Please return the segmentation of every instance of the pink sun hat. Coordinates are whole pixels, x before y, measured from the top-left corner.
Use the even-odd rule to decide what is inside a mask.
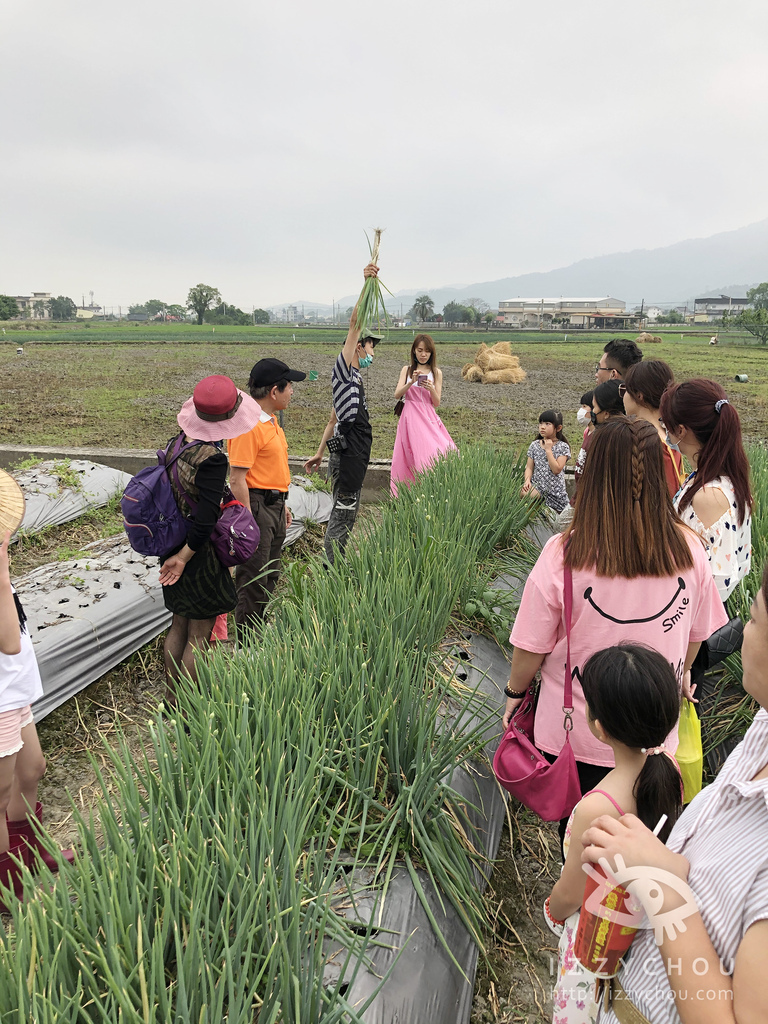
[[[238,389],[228,376],[214,375],[205,378],[195,388],[193,394],[183,405],[177,417],[177,422],[187,436],[195,440],[211,442],[234,438],[250,431],[258,421],[262,410],[258,403],[248,395]]]

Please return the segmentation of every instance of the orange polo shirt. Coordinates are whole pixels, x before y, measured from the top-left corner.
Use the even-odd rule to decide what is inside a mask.
[[[286,492],[289,488],[291,477],[288,461],[288,447],[284,432],[277,422],[276,418],[262,412],[259,421],[251,431],[228,441],[228,453],[230,466],[247,469],[246,482],[249,489],[275,489]]]

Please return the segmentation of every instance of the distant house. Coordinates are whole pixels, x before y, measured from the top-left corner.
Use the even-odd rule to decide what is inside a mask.
[[[129,321],[138,322],[146,322],[149,318],[148,314],[144,313],[134,313],[128,315],[126,319]]]
[[[517,298],[499,301],[499,314],[504,323],[520,327],[535,327],[550,324],[555,321],[567,326],[584,328],[595,327],[631,327],[639,322],[639,314],[627,314],[625,301],[606,296],[602,297]]]
[[[51,293],[34,292],[28,296],[14,296],[15,300],[19,308],[21,316],[28,319],[46,319],[50,318],[50,310],[49,305],[51,297]],[[42,303],[42,306],[36,306],[36,303]]]
[[[719,297],[705,297],[696,299],[694,303],[694,322],[709,322],[722,319],[725,314],[736,316],[750,306],[749,300],[744,297],[737,298],[721,294]]]

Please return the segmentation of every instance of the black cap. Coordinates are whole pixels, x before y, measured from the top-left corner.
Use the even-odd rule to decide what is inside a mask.
[[[249,379],[249,386],[257,388],[262,387],[271,387],[282,380],[295,381],[300,381],[306,378],[305,372],[290,369],[286,363],[274,358],[265,358],[256,363],[251,371]]]

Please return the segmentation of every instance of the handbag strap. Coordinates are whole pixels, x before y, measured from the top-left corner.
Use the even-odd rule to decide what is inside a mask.
[[[573,588],[572,571],[570,567],[564,563],[564,609],[566,632],[566,657],[564,683],[563,709],[564,715],[564,728],[567,734],[573,727],[572,717],[573,709],[571,659],[570,643],[573,600]]]

